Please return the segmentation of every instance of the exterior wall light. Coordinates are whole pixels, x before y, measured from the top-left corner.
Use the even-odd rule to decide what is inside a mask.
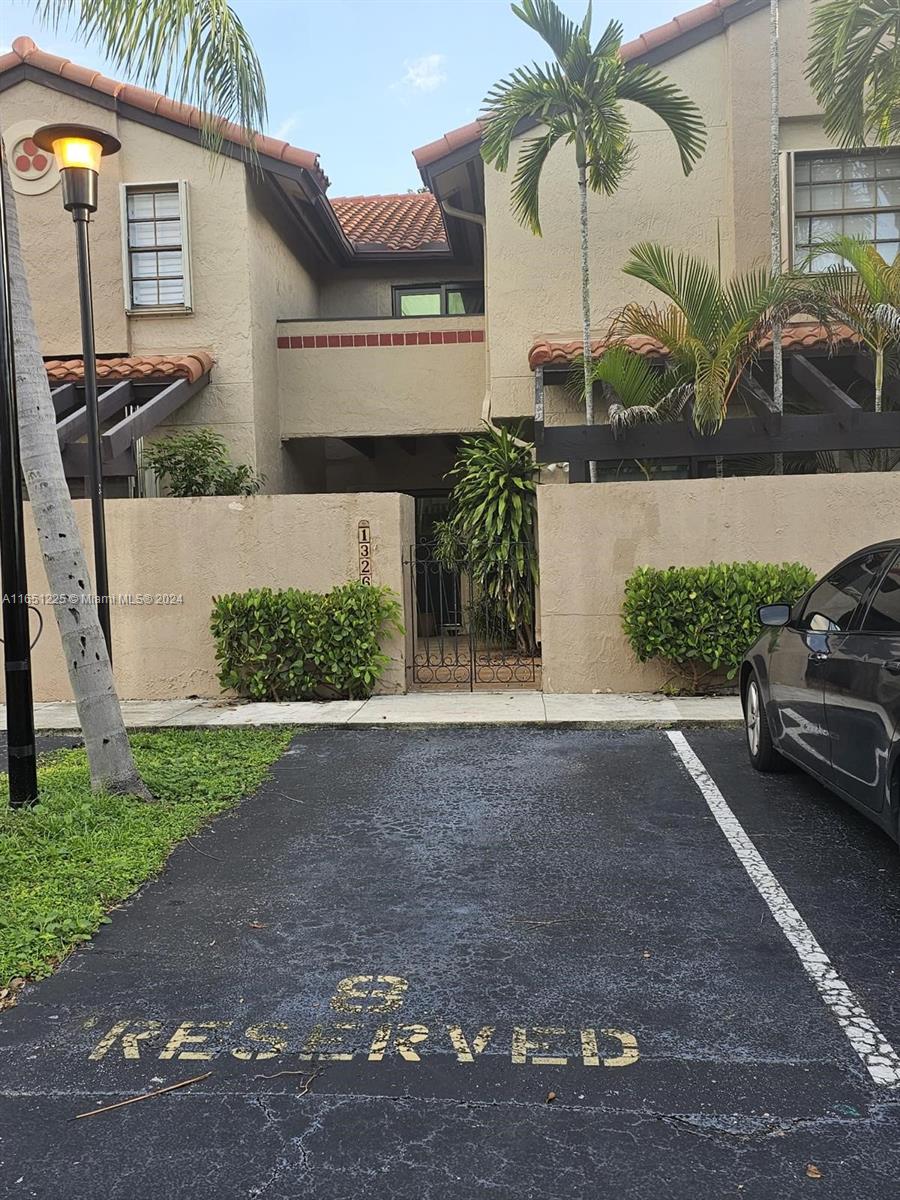
[[[116,153],[121,147],[119,140],[104,131],[78,124],[56,124],[40,127],[32,137],[38,148],[54,153],[61,178],[64,208],[74,214],[79,210],[89,213],[96,211],[98,204],[98,181],[102,157]]]
[[[80,124],[54,124],[41,127],[32,136],[38,147],[55,155],[61,179],[64,208],[71,213],[75,224],[86,409],[95,569],[94,583],[98,606],[98,614],[109,656],[112,661],[109,593],[95,343],[89,239],[89,215],[97,210],[99,173],[102,158],[115,153],[122,147],[119,140],[104,131]]]

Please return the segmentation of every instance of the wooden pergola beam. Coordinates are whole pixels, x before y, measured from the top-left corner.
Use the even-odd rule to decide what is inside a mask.
[[[132,401],[133,395],[131,380],[123,380],[101,394],[98,399],[98,414],[101,423],[109,419]],[[80,407],[57,423],[57,430],[60,446],[64,447],[78,441],[87,434],[87,410],[83,403]]]
[[[829,413],[837,414],[840,421],[846,424],[855,419],[863,410],[847,393],[813,364],[801,356],[793,356],[787,360],[789,370],[794,381],[818,402]]]
[[[182,378],[175,381],[161,391],[154,397],[126,416],[101,436],[101,450],[104,461],[112,461],[122,454],[143,436],[162,423],[165,419],[182,406],[208,383],[209,377],[208,373],[193,381]]]

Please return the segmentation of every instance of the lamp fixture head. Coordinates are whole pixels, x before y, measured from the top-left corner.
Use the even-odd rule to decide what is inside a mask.
[[[38,147],[55,155],[62,183],[64,208],[77,215],[97,211],[98,178],[102,157],[114,154],[122,147],[119,140],[105,131],[81,124],[70,123],[45,125],[34,132],[33,139]]]

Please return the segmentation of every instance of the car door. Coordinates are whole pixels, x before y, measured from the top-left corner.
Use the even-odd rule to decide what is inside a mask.
[[[778,630],[770,645],[768,653],[769,715],[779,748],[799,763],[827,777],[831,772],[831,746],[825,708],[825,669],[837,639],[852,628],[861,605],[892,551],[871,551],[845,562],[813,588],[788,625]]]
[[[900,558],[895,554],[877,581],[857,628],[832,638],[829,658],[823,666],[826,718],[831,744],[834,783],[855,800],[876,812],[883,810],[887,794],[887,774],[900,704]]]

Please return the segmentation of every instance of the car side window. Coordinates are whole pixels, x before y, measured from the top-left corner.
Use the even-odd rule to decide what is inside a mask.
[[[893,634],[900,635],[900,558],[891,565],[886,573],[870,605],[862,624],[861,629],[866,632]]]
[[[866,594],[874,579],[882,570],[891,550],[871,552],[850,561],[834,572],[814,588],[808,597],[799,623],[801,629],[817,632],[841,632],[849,629],[858,605]]]

